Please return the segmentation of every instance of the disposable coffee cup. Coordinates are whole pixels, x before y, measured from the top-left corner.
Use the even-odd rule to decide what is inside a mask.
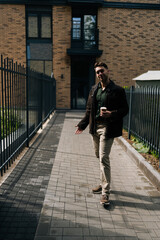
[[[107,108],[105,107],[101,107],[100,110],[100,115],[102,115],[102,113],[106,112]]]

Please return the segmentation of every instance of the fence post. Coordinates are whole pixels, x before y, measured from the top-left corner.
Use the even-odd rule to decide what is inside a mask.
[[[29,85],[28,87],[29,83],[29,79],[28,81],[29,75],[28,77],[29,73],[28,72],[29,70],[27,65],[26,70],[26,126],[27,130],[26,128],[27,134],[27,147],[29,147],[29,95],[28,97],[29,91],[28,93]]]
[[[0,125],[1,123],[0,130],[0,167],[2,166],[3,162],[3,155],[2,157],[3,152],[2,143],[2,135],[3,131],[1,131],[1,129],[3,124],[1,122],[3,118],[3,57],[4,56],[0,55],[1,56],[0,63],[0,74],[1,72],[0,79],[0,85],[1,83],[0,90],[0,96],[1,94],[0,99]],[[3,170],[1,167],[1,176],[3,176]],[[4,131],[4,128],[3,129]]]
[[[56,105],[56,81],[53,75],[52,77],[51,75],[52,83],[51,98],[51,112],[52,112],[54,108],[55,111]]]
[[[54,77],[54,109],[56,109],[56,79]]]
[[[128,139],[130,139],[131,131],[131,122],[132,108],[132,97],[134,86],[131,86],[130,89],[130,98],[129,107],[129,111],[128,126]]]
[[[41,125],[41,130],[43,127],[43,78],[44,76],[42,72],[41,76],[40,91],[40,111]]]

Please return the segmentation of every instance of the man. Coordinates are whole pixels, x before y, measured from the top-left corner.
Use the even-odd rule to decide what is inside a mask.
[[[99,193],[103,194],[102,195],[100,203],[106,205],[110,204],[109,200],[111,176],[110,171],[110,161],[109,156],[110,152],[113,142],[114,138],[122,135],[123,118],[128,112],[128,106],[124,89],[113,82],[109,77],[109,69],[105,63],[99,62],[101,63],[95,63],[94,70],[95,68],[96,75],[99,80],[99,83],[93,86],[89,94],[87,103],[86,112],[84,118],[80,121],[76,127],[78,127],[75,133],[78,134],[82,133],[89,124],[89,131],[92,136],[95,150],[96,157],[99,158],[100,164],[100,185],[92,190],[94,194]],[[105,107],[106,109],[105,111],[101,111],[101,107]]]

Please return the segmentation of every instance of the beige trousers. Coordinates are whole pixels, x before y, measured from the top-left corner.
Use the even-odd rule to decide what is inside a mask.
[[[93,139],[93,141],[96,157],[99,158],[100,164],[100,184],[102,187],[102,195],[106,194],[107,195],[111,194],[110,193],[111,172],[110,165],[110,161],[109,156],[113,142],[114,138],[106,138],[105,136],[107,129],[106,125],[97,125],[96,135],[92,135]]]

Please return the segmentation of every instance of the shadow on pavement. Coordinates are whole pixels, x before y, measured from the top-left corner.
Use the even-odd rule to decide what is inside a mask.
[[[26,239],[33,240],[35,234],[47,188],[51,172],[54,161],[57,148],[60,137],[63,124],[64,120],[64,114],[59,115],[55,119],[51,119],[45,128],[17,165],[9,176],[1,186],[0,191],[0,240],[5,240]]]

